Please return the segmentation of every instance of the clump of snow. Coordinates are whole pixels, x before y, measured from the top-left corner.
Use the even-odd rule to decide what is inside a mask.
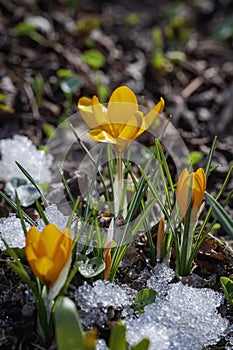
[[[20,219],[16,217],[16,214],[10,214],[9,217],[0,219],[0,236],[7,242],[10,247],[15,248],[23,248],[25,245],[25,236],[22,228],[21,221]],[[1,239],[0,240],[0,250],[2,250],[6,249],[5,245]],[[30,225],[26,224],[27,229],[29,229]]]
[[[25,236],[22,227],[21,222],[19,218],[17,218],[15,214],[10,214],[9,218],[0,218],[0,236],[7,242],[10,247],[15,248],[21,248],[25,247]],[[54,203],[46,208],[44,212],[49,222],[56,225],[62,231],[67,225],[68,220],[68,216],[64,216],[62,212],[60,212]],[[38,223],[37,229],[41,232],[45,226],[45,225],[41,218]],[[2,240],[0,238],[0,249],[3,250],[6,248]],[[76,224],[75,221],[71,226],[71,230],[74,235],[74,228]],[[29,230],[30,225],[26,223],[27,230]],[[80,227],[80,223],[78,223],[78,228]]]
[[[84,311],[89,312],[91,308],[95,307],[99,307],[106,308],[112,306],[116,308],[119,307],[131,305],[134,301],[134,298],[137,292],[125,285],[120,286],[115,283],[111,283],[107,281],[98,280],[93,283],[93,286],[84,281],[84,285],[80,286],[76,292],[75,297],[78,304]]]
[[[157,264],[153,270],[153,272],[150,278],[147,282],[147,288],[150,288],[154,290],[160,295],[161,295],[165,294],[170,287],[170,283],[173,279],[175,276],[175,272],[165,264],[161,263],[163,264]]]
[[[22,179],[26,179],[25,175],[19,169],[15,162],[16,161],[25,168],[37,183],[43,184],[51,182],[51,175],[50,168],[52,164],[53,158],[52,154],[45,154],[45,152],[37,149],[35,145],[26,136],[16,135],[11,139],[4,139],[0,140],[0,152],[1,156],[0,165],[0,177],[5,180],[9,180],[16,177]]]
[[[127,328],[127,340],[130,345],[135,345],[144,338],[149,338],[150,342],[149,350],[178,350],[183,349],[202,350],[204,346],[214,344],[226,333],[229,323],[227,319],[222,318],[217,309],[223,301],[223,295],[207,288],[203,289],[194,288],[184,285],[180,282],[176,283],[171,283],[176,273],[164,264],[159,264],[152,272],[151,276],[147,283],[147,287],[158,290],[159,294],[155,302],[145,307],[144,314],[135,314],[133,308],[135,297],[137,292],[126,285],[119,285],[99,280],[90,285],[85,281],[83,286],[79,287],[75,293],[75,300],[80,310],[80,314],[84,327],[88,328],[92,325],[98,324],[99,327],[111,319],[114,312],[118,312],[117,318],[122,318]],[[99,343],[97,349],[105,349],[106,347],[104,342]],[[230,344],[232,339],[229,336],[228,343]]]
[[[226,333],[227,333],[225,338],[226,340],[225,350],[232,350],[233,348],[233,325],[230,325],[228,328]]]
[[[137,343],[143,338],[149,338],[150,342],[149,350],[176,350],[185,349],[200,350],[206,345],[215,344],[225,332],[228,326],[228,321],[218,313],[217,309],[223,301],[223,295],[207,288],[203,289],[194,288],[184,285],[180,282],[176,283],[170,283],[168,289],[168,282],[171,280],[172,274],[169,268],[166,272],[165,265],[158,265],[157,269],[162,268],[157,274],[151,277],[147,284],[149,288],[156,289],[160,288],[160,295],[155,302],[145,307],[145,312],[137,318],[133,317],[129,317],[126,322],[127,328],[127,336],[128,342],[132,345]],[[162,286],[159,286],[160,281]]]
[[[68,219],[69,221],[69,216],[66,216],[58,209],[56,204],[51,204],[45,209],[44,213],[49,222],[56,225],[62,232],[66,226],[67,228]],[[76,218],[74,218],[73,223],[72,223],[70,228],[74,239],[75,233],[75,231],[80,229],[81,227],[81,222]],[[44,220],[40,219],[37,227],[39,231],[42,231],[45,226]]]
[[[125,315],[129,309],[130,311],[130,307],[133,303],[136,295],[136,291],[130,288],[126,285],[119,286],[115,283],[111,283],[107,281],[97,280],[91,285],[86,282],[81,286],[78,289],[75,293],[75,299],[76,303],[81,309],[82,322],[85,327],[95,324],[102,325],[106,321],[111,319],[115,319],[115,315],[118,319],[122,315],[123,310]]]
[[[93,283],[93,286],[85,282],[75,293],[75,300],[80,309],[80,314],[84,327],[88,328],[93,324],[103,325],[114,311],[118,310],[118,318],[123,318],[127,328],[127,340],[130,345],[135,345],[144,338],[149,338],[150,342],[149,350],[174,350],[187,349],[202,350],[203,346],[214,344],[225,334],[229,324],[227,319],[222,318],[217,309],[223,301],[223,295],[207,288],[203,289],[194,288],[184,285],[180,282],[176,283],[171,283],[175,275],[174,271],[169,268],[164,264],[159,264],[152,272],[151,276],[147,283],[147,287],[158,291],[159,295],[154,303],[146,306],[144,314],[136,315],[132,308],[135,298],[137,292],[126,285],[119,285],[100,280]],[[101,342],[100,349],[105,349],[105,344]]]
[[[64,215],[57,207],[55,204],[51,204],[45,209],[44,213],[49,222],[56,225],[60,230],[64,230],[64,229],[67,225],[67,224],[69,217]],[[45,226],[45,224],[43,220],[41,218],[38,222],[38,226],[37,227],[39,231],[42,231]]]
[[[96,342],[96,350],[107,350],[109,349],[106,344],[106,342],[102,339],[98,339]]]

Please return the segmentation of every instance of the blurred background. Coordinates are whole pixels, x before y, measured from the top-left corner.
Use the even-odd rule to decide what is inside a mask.
[[[145,104],[150,108],[162,95],[166,101],[165,112],[168,117],[172,116],[172,122],[178,130],[189,148],[194,166],[201,166],[209,152],[213,137],[218,136],[216,152],[214,158],[215,164],[221,164],[217,171],[217,175],[209,182],[214,191],[218,189],[232,162],[233,139],[232,135],[233,127],[233,54],[232,50],[233,36],[233,2],[229,0],[198,0],[188,1],[133,0],[129,1],[75,0],[38,1],[28,0],[0,0],[0,138],[9,138],[16,134],[26,135],[38,146],[43,146],[59,124],[72,114],[77,111],[77,100],[84,95],[91,97],[96,94],[102,102],[106,102],[114,89],[120,85],[128,85],[136,93],[141,104]]]

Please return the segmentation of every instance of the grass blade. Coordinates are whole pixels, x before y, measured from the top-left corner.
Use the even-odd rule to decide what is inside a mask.
[[[210,152],[209,152],[205,168],[204,168],[205,170],[206,178],[207,180],[210,172],[211,164],[212,160],[216,145],[217,137],[215,136],[211,146]]]
[[[11,207],[17,212],[18,210],[18,208],[16,204],[1,191],[0,192],[0,196],[2,196]],[[33,226],[37,226],[37,223],[32,219],[22,210],[22,214],[24,219],[31,225]]]
[[[38,212],[39,212],[40,216],[42,219],[45,225],[48,225],[49,223],[49,222],[43,210],[43,209],[38,200],[36,200],[36,204]]]
[[[22,207],[21,207],[17,192],[18,191],[15,191],[15,195],[17,208],[17,211],[20,218],[22,227],[25,235],[26,237],[27,231],[26,226],[24,221]]]
[[[219,221],[227,233],[232,237],[233,237],[233,221],[223,208],[214,197],[209,194],[210,193],[205,192],[205,196],[208,202],[212,208]]]
[[[65,189],[66,190],[70,200],[71,200],[72,204],[75,205],[75,200],[72,194],[68,184],[65,178],[63,170],[60,168],[58,169],[61,176],[63,185],[64,185]]]
[[[48,206],[48,203],[42,191],[38,185],[37,185],[35,181],[32,177],[23,166],[16,161],[15,162],[16,164],[22,172],[32,184],[37,190],[40,194],[43,201],[46,206]]]

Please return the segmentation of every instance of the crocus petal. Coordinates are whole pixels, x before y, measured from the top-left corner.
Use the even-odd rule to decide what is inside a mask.
[[[203,168],[200,168],[196,171],[195,175],[196,173],[196,178],[200,178],[198,179],[200,180],[202,189],[204,188],[204,192],[206,188],[206,176]]]
[[[34,227],[29,230],[26,236],[26,244],[25,251],[28,262],[33,272],[40,280],[44,284],[49,288],[56,280],[69,259],[70,259],[73,242],[71,232],[67,227],[63,232],[58,229],[56,225],[52,224],[48,224],[41,233]]]
[[[176,191],[179,192],[179,191],[182,187],[183,186],[185,181],[187,181],[188,178],[189,180],[190,175],[187,168],[185,168],[181,173],[178,179],[177,186],[177,187]]]
[[[145,115],[144,120],[142,127],[146,130],[151,126],[160,115],[163,111],[165,103],[163,98],[160,98],[160,101]]]
[[[60,260],[64,263],[62,264],[66,263],[66,262],[70,256],[70,252],[71,252],[73,242],[72,240],[72,236],[71,232],[69,228],[65,228],[62,233],[59,243],[58,243],[56,251],[54,253],[54,258],[58,261]],[[59,260],[58,255],[61,254],[61,258]]]
[[[183,219],[186,215],[186,214],[188,207],[188,194],[189,188],[186,184],[186,186],[182,188],[182,191],[178,191],[177,194],[177,198],[178,204],[180,211],[181,216]]]
[[[42,276],[44,276],[44,281],[46,281],[50,284],[48,285],[51,286],[56,282],[59,277],[60,274],[64,267],[70,259],[71,255],[72,240],[64,235],[63,235],[65,238],[65,242],[69,244],[68,245],[61,241],[60,243],[62,243],[58,247],[54,255],[53,259],[50,259],[48,257],[44,257],[40,260],[42,261],[37,260],[37,265],[38,263],[37,269]],[[49,261],[50,260],[51,264],[48,265],[47,269],[47,271],[45,266],[43,266],[43,262],[44,264]],[[43,280],[41,281],[45,284],[46,284]]]
[[[91,128],[89,135],[93,140],[99,142],[110,143],[118,153],[122,153],[126,147],[130,144],[130,141],[134,140],[149,128],[163,110],[164,106],[164,100],[161,98],[159,103],[155,105],[152,111],[151,111],[144,117],[142,112],[139,111],[138,106],[138,102],[136,96],[132,90],[126,86],[122,86],[116,89],[115,89],[110,98],[107,108],[101,104],[95,95],[92,100],[85,97],[78,100],[78,107],[84,120]]]
[[[66,280],[70,269],[71,261],[71,253],[70,256],[65,266],[64,266],[53,284],[50,286],[49,291],[48,297],[52,300],[56,297],[59,292],[64,284]]]
[[[38,243],[38,253],[42,256],[47,256],[52,259],[57,248],[60,244],[60,242],[62,238],[62,232],[58,229],[56,225],[52,224],[48,224],[43,230],[40,235],[41,235],[40,239]]]
[[[37,246],[40,239],[40,233],[37,229],[36,227],[32,226],[28,232],[27,231],[26,240],[26,246],[34,244],[33,245],[33,246]]]
[[[25,251],[26,256],[28,261],[29,262],[33,260],[35,260],[39,258],[37,254],[36,247],[34,248],[32,244],[26,244]]]
[[[184,218],[186,214],[188,207],[188,198],[189,188],[191,177],[191,176],[189,173],[187,168],[185,168],[182,172],[178,179],[176,191],[177,199],[180,211],[182,218]]]
[[[96,125],[96,123],[92,108],[92,100],[86,97],[83,97],[79,99],[78,104],[78,108],[83,119],[87,125],[91,128],[95,127]]]
[[[201,205],[206,187],[206,177],[203,169],[201,168],[200,168],[194,173],[193,184],[193,207],[195,206],[199,209]]]
[[[52,270],[54,270],[54,262],[46,256],[43,256],[42,258],[31,261],[30,266],[34,274],[39,278],[41,282],[47,286],[51,285],[55,280],[57,273],[57,271],[54,271]],[[52,273],[50,272],[53,271],[53,272]]]
[[[92,100],[92,109],[93,111],[96,124],[96,125],[91,128],[96,127],[106,124],[109,124],[107,112],[107,108],[99,102],[99,100],[95,95]]]
[[[100,128],[94,128],[88,132],[88,134],[94,141],[108,143],[112,144],[116,144],[116,140],[111,134]]]
[[[206,177],[203,169],[199,168],[197,171],[190,174],[187,169],[183,170],[178,180],[177,185],[176,191],[177,199],[181,215],[184,219],[188,208],[188,201],[189,189],[191,182],[191,176],[192,178],[192,216],[196,216],[193,214],[198,212],[203,200],[204,194],[206,187]]]
[[[138,104],[137,99],[135,95],[132,90],[125,86],[121,86],[114,91],[110,98],[108,106],[108,115],[109,121],[111,124],[118,123],[123,125],[127,123],[135,114],[138,110]]]
[[[137,136],[143,122],[143,113],[139,111],[138,110],[135,114],[122,129],[119,135],[119,138],[130,140],[133,140],[138,137],[139,136]]]

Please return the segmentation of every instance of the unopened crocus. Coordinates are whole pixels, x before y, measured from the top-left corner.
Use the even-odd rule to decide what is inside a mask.
[[[188,198],[189,200],[189,190],[192,183],[191,196],[191,213],[192,217],[196,216],[201,206],[206,188],[206,176],[204,172],[203,168],[199,168],[196,172],[189,173],[187,168],[185,168],[179,177],[177,184],[176,193],[178,204],[180,211],[181,216],[185,221],[186,214],[188,210],[189,203]]]
[[[47,288],[48,291],[58,279],[63,269],[71,259],[71,252],[73,243],[71,234],[70,230],[66,228],[61,232],[56,225],[52,224],[48,224],[43,230],[42,232],[39,232],[36,227],[31,227],[26,236],[26,245],[25,249],[26,257],[31,268],[33,272]]]
[[[111,261],[111,243],[110,241],[107,245],[107,246],[104,250],[104,258],[105,266],[104,275],[104,279],[108,280],[110,275]]]
[[[156,258],[157,262],[160,262],[162,257],[162,251],[164,238],[165,230],[165,224],[164,219],[162,216],[159,222],[157,236],[157,241],[156,250],[157,254]]]
[[[107,108],[99,102],[98,98],[95,95],[92,99],[84,97],[80,98],[78,102],[78,108],[82,117],[86,123],[91,129],[88,133],[89,135],[94,141],[107,143],[111,144],[117,153],[121,155],[131,142],[140,136],[143,132],[149,128],[162,112],[164,108],[164,102],[163,98],[145,115],[139,110],[137,98],[132,90],[125,86],[120,86],[111,95]]]

